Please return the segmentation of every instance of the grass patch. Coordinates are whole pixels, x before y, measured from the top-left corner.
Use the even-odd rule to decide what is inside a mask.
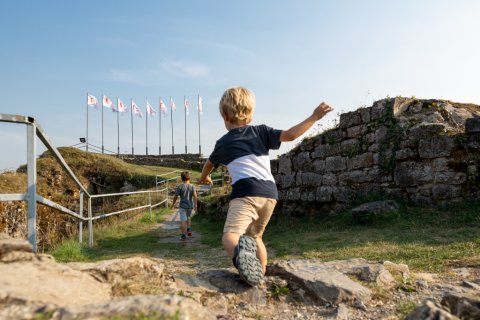
[[[480,203],[465,203],[446,207],[430,208],[412,208],[404,206],[396,213],[377,220],[367,225],[358,225],[353,221],[350,210],[346,210],[334,215],[297,218],[276,217],[267,228],[264,238],[267,245],[275,250],[277,259],[294,257],[326,260],[344,259],[360,257],[370,260],[390,260],[397,263],[404,263],[415,269],[436,272],[444,272],[448,266],[453,263],[460,264],[480,264]]]
[[[415,302],[411,301],[401,301],[396,307],[396,314],[400,320],[407,316],[410,312],[414,310],[416,306],[417,306]]]
[[[158,231],[153,227],[163,220],[164,215],[172,212],[167,209],[161,209],[153,212],[153,220],[151,220],[149,213],[138,214],[130,220],[119,221],[103,226],[94,226],[94,246],[90,249],[87,244],[88,238],[88,233],[84,231],[84,244],[80,245],[76,240],[72,240],[64,241],[53,250],[51,252],[57,261],[63,262],[82,261],[94,261],[106,259],[123,258],[129,257],[135,255],[154,256],[158,252],[170,251],[174,253],[178,246],[171,244],[163,244],[158,242]]]
[[[201,242],[211,247],[222,247],[222,243],[223,227],[223,222],[219,221],[214,221],[200,214],[193,217],[192,223],[193,227],[200,232],[202,236]]]

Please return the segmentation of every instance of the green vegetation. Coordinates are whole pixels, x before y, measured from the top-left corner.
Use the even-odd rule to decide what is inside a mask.
[[[282,295],[288,295],[291,293],[289,288],[287,287],[282,287],[275,284],[274,284],[268,288],[267,294],[268,296],[273,298],[277,298]]]
[[[129,220],[119,221],[113,220],[105,225],[98,226],[94,226],[94,245],[91,249],[87,246],[88,238],[88,234],[84,231],[84,244],[80,245],[76,239],[66,240],[52,250],[51,253],[57,261],[65,262],[80,261],[92,261],[117,258],[124,258],[135,255],[154,256],[160,252],[164,255],[175,255],[175,251],[178,250],[178,245],[159,243],[159,237],[158,230],[154,228],[159,222],[163,221],[164,215],[172,212],[168,209],[162,209],[153,212],[153,218],[151,221],[149,213],[138,214]]]
[[[407,316],[410,312],[414,310],[416,306],[417,306],[415,302],[411,301],[401,301],[396,307],[396,313],[399,319],[402,319]]]
[[[458,266],[476,264],[480,263],[480,203],[470,204],[465,203],[439,208],[413,208],[404,206],[396,213],[377,220],[368,225],[358,225],[353,221],[350,210],[346,210],[334,215],[328,215],[298,218],[276,216],[267,228],[264,238],[266,243],[276,254],[275,259],[296,258],[311,258],[325,260],[346,259],[356,257],[360,257],[370,260],[390,260],[397,263],[405,263],[413,269],[436,272],[445,272],[449,266]]]

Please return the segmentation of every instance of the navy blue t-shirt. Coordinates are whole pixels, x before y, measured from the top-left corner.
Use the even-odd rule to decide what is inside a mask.
[[[268,155],[269,149],[277,149],[281,146],[280,137],[282,130],[273,129],[265,125],[251,126],[247,125],[239,128],[232,129],[217,141],[214,149],[209,158],[215,168],[222,164],[227,166],[232,179],[232,188],[231,199],[250,196],[254,196],[278,199],[278,193],[275,182],[270,170],[270,160]]]

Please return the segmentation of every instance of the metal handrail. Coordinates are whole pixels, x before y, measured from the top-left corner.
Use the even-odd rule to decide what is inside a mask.
[[[82,234],[83,226],[83,222],[88,222],[89,238],[89,246],[93,246],[93,221],[102,218],[122,213],[145,208],[150,208],[150,218],[152,218],[152,208],[163,204],[168,205],[168,187],[158,190],[150,190],[133,192],[115,193],[100,195],[91,195],[81,183],[64,159],[58,150],[50,140],[43,129],[33,117],[7,114],[0,113],[0,122],[5,122],[23,124],[27,125],[27,193],[4,194],[0,194],[0,202],[11,201],[28,201],[28,212],[27,227],[28,239],[32,246],[35,253],[37,249],[36,237],[37,233],[36,222],[36,205],[39,203],[60,211],[71,216],[79,221],[79,242],[81,243],[83,238]],[[35,137],[38,137],[75,183],[80,190],[79,209],[78,213],[66,208],[55,202],[40,196],[37,193],[36,176],[37,174],[35,152],[36,148],[36,141]],[[94,217],[92,207],[92,198],[129,195],[130,194],[142,194],[148,193],[148,204],[141,206],[98,215]],[[151,193],[160,193],[165,191],[165,199],[152,205],[151,198]],[[84,196],[88,196],[88,217],[83,217],[83,200]]]

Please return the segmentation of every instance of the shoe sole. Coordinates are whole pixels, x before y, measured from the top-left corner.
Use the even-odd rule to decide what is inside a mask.
[[[256,241],[252,237],[246,236],[241,236],[239,240],[239,250],[237,258],[237,264],[239,273],[242,279],[250,285],[255,286],[263,282],[263,276],[262,267],[260,262],[256,255],[257,249]]]

